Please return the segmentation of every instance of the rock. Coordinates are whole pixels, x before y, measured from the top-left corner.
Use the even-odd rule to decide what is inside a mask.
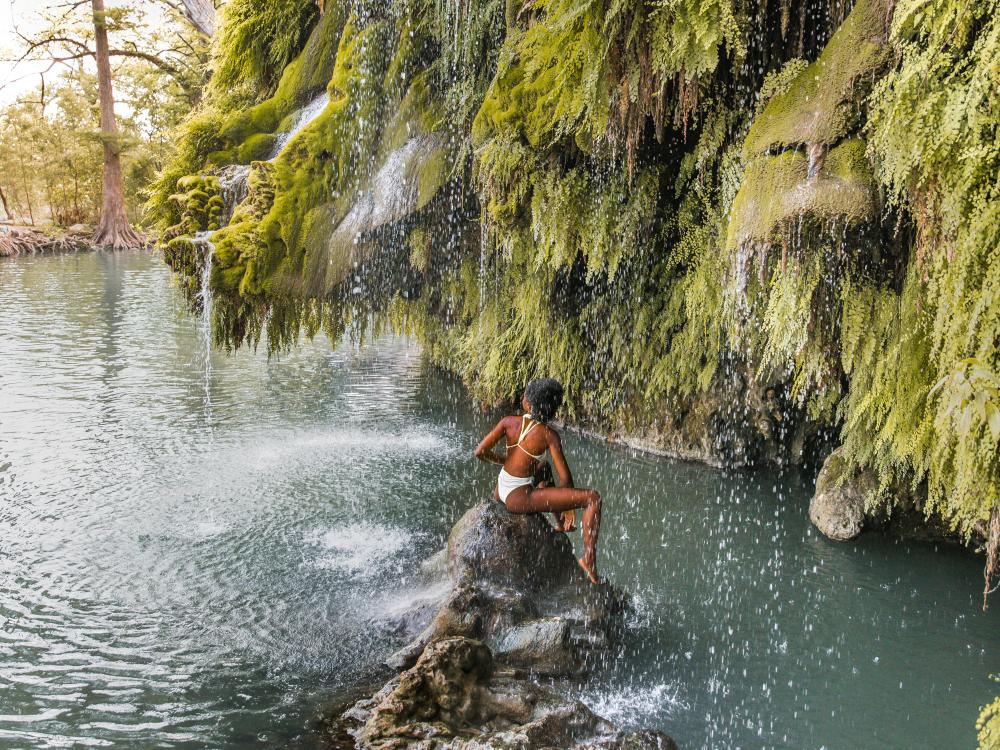
[[[815,493],[810,503],[809,512],[810,520],[823,534],[834,540],[845,541],[857,537],[865,527],[867,499],[878,489],[874,475],[868,471],[859,472],[851,471],[842,453],[843,449],[838,447],[825,461],[817,479]]]
[[[424,569],[446,571],[452,588],[425,630],[413,642],[389,659],[388,664],[401,672],[372,697],[359,701],[341,713],[336,731],[351,735],[359,747],[380,750],[415,748],[430,750],[527,750],[551,748],[626,750],[677,749],[673,741],[662,732],[623,732],[579,702],[529,679],[530,675],[582,677],[592,659],[608,655],[628,609],[628,597],[608,584],[591,585],[577,565],[569,538],[555,533],[542,515],[514,515],[498,502],[487,500],[471,508],[453,527],[446,549],[429,560]]]
[[[872,470],[851,470],[843,456],[843,448],[837,448],[824,462],[816,482],[816,489],[809,508],[810,521],[826,536],[837,541],[843,541],[855,538],[864,531],[877,531],[902,540],[938,544],[951,544],[975,548],[986,540],[985,528],[975,528],[969,538],[965,538],[953,529],[947,521],[936,514],[926,513],[927,495],[926,483],[913,487],[903,482],[892,483],[883,491],[893,499],[891,506],[874,511],[868,510],[869,500],[880,488]]]
[[[474,582],[481,587],[498,588],[510,586],[535,591],[562,585],[582,574],[575,560],[571,542],[565,534],[554,534],[551,525],[539,514],[511,514],[500,502],[486,501],[473,507],[454,526],[448,540],[448,567],[452,578],[458,582]]]
[[[462,749],[603,748],[629,750],[677,748],[671,739],[658,731],[622,732],[577,701],[563,698],[550,690],[525,680],[512,679],[495,672],[495,663],[489,649],[480,641],[459,637],[440,640],[429,645],[412,668],[390,683],[372,699],[359,702],[341,716],[360,747],[375,750],[406,748]]]
[[[511,628],[499,641],[496,653],[512,665],[526,667],[540,673],[563,673],[567,665],[576,662],[571,636],[571,628],[568,621],[561,617],[550,617],[530,621]]]
[[[437,639],[456,636],[480,639],[511,664],[544,675],[578,675],[585,671],[588,663],[602,656],[622,627],[629,604],[626,596],[609,584],[591,585],[577,565],[571,542],[565,535],[554,533],[549,523],[540,514],[520,515],[511,513],[500,503],[489,499],[471,508],[455,525],[448,539],[446,568],[453,587],[426,629],[412,642],[385,661],[394,670],[412,666],[428,644]],[[428,567],[442,564],[438,553]]]

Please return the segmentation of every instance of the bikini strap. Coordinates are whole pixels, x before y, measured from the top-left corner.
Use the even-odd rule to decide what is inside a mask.
[[[515,447],[519,448],[527,455],[536,461],[541,459],[544,455],[545,451],[538,455],[532,454],[523,447],[522,442],[525,437],[540,423],[534,420],[528,413],[522,416],[522,427],[518,441],[514,446],[508,446],[508,449]],[[526,426],[526,421],[531,423]]]
[[[538,425],[538,422],[534,421],[529,413],[522,416],[522,426],[518,440],[516,444],[519,446],[528,433]],[[526,427],[526,422],[530,423]]]

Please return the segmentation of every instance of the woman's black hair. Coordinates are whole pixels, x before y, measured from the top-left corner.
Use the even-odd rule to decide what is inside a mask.
[[[531,416],[539,422],[546,423],[553,417],[563,401],[563,387],[557,380],[550,378],[534,379],[528,383],[525,389],[524,395],[531,409]]]

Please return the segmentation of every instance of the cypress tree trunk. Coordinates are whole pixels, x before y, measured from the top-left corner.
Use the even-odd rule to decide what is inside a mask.
[[[216,27],[216,11],[214,3],[210,0],[182,0],[185,10],[184,14],[195,27],[207,36],[211,36],[215,33]]]
[[[6,195],[1,185],[0,188],[0,203],[2,203],[2,207],[4,212],[4,218],[6,219],[13,220],[13,214]]]
[[[102,207],[98,225],[94,238],[95,244],[117,250],[140,247],[144,244],[139,234],[131,227],[126,212],[118,138],[118,129],[114,111],[114,101],[104,0],[92,0],[94,18],[101,129],[104,156],[103,173]]]

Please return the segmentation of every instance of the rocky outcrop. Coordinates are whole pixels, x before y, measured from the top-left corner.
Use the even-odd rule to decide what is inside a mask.
[[[555,533],[542,515],[517,515],[509,513],[502,504],[489,499],[473,507],[453,526],[444,555],[452,589],[426,629],[409,645],[389,658],[389,665],[400,670],[414,664],[426,645],[440,638],[458,636],[479,639],[507,663],[547,676],[581,675],[595,659],[600,659],[621,631],[628,608],[627,597],[608,583],[595,586],[588,582],[577,565],[569,538]]]
[[[351,732],[361,747],[382,750],[402,748],[469,749],[584,748],[672,750],[677,745],[663,733],[647,731],[622,732],[580,703],[518,677],[516,673],[499,669],[489,649],[480,641],[459,637],[437,640],[425,648],[416,665],[389,683],[372,698],[359,702],[345,714],[345,719],[358,727]]]
[[[500,502],[484,501],[471,509],[454,525],[445,551],[433,559],[432,565],[444,565],[452,589],[428,625],[410,645],[391,656],[388,664],[401,672],[372,697],[359,701],[342,715],[341,722],[361,747],[381,750],[391,748],[622,748],[675,748],[673,741],[661,732],[622,732],[581,703],[531,679],[535,675],[581,678],[594,660],[610,654],[620,634],[628,598],[609,584],[591,585],[577,566],[569,539],[555,532],[541,515],[511,515]]]
[[[824,462],[817,479],[815,492],[809,506],[809,517],[818,530],[831,539],[838,541],[847,541],[855,538],[865,531],[877,531],[899,538],[915,541],[980,546],[986,539],[985,524],[974,528],[970,539],[966,540],[938,515],[926,513],[926,486],[915,489],[898,483],[886,489],[894,501],[889,509],[873,501],[880,488],[874,473],[870,470],[859,470],[849,465],[841,448],[837,448]]]
[[[809,508],[810,521],[827,537],[840,541],[850,540],[858,536],[865,527],[867,500],[877,488],[877,483],[872,473],[867,471],[857,472],[850,469],[842,455],[842,450],[838,449],[827,458],[817,478],[816,489]]]

